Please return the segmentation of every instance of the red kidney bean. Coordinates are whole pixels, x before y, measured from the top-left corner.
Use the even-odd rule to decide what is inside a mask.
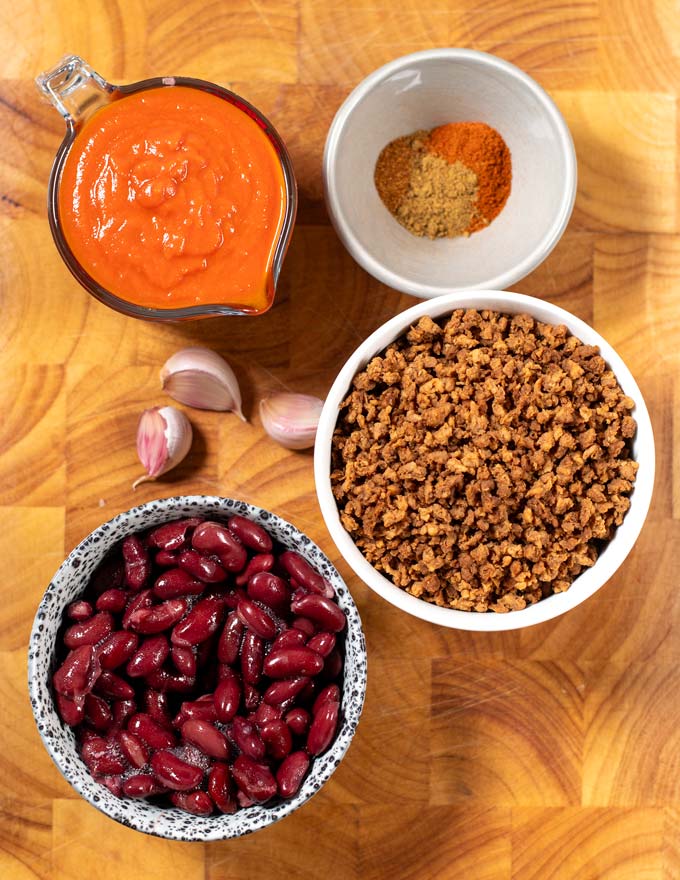
[[[99,594],[108,589],[121,587],[124,582],[124,563],[120,558],[114,557],[107,558],[99,565],[94,574],[90,586],[95,594]]]
[[[307,643],[307,647],[315,651],[325,659],[335,647],[337,639],[335,634],[330,632],[319,632],[310,638]]]
[[[148,715],[157,723],[166,729],[170,729],[171,725],[171,720],[167,694],[163,692],[149,687],[144,691],[143,698],[143,704]]]
[[[261,602],[279,612],[287,608],[290,600],[290,591],[285,581],[276,575],[268,571],[260,571],[252,576],[247,583],[247,593],[250,599]]]
[[[210,757],[227,761],[229,757],[229,744],[224,734],[208,721],[192,718],[182,723],[181,732],[183,739],[193,744]]]
[[[197,667],[197,660],[196,655],[193,649],[173,645],[171,653],[173,663],[177,670],[182,674],[192,677],[196,675]]]
[[[88,739],[82,746],[81,755],[93,775],[111,775],[123,773],[127,766],[127,762],[116,740],[95,736]]]
[[[172,568],[162,573],[156,580],[153,587],[154,594],[160,599],[173,599],[191,595],[198,595],[204,591],[205,587],[205,583],[196,579],[190,574],[182,568]]]
[[[113,629],[113,619],[110,613],[106,612],[100,612],[89,619],[85,621],[74,624],[66,630],[63,636],[63,642],[68,648],[73,649],[82,645],[93,645],[101,641],[109,635]]]
[[[235,663],[238,656],[244,627],[238,618],[237,612],[233,611],[228,616],[217,646],[217,657],[219,662],[231,664]]]
[[[123,700],[133,699],[135,695],[133,689],[128,682],[121,677],[110,671],[103,671],[99,676],[94,686],[94,690],[99,694],[110,699]]]
[[[127,721],[136,711],[136,704],[134,700],[115,700],[112,707],[113,723],[113,730],[119,730],[125,725]]]
[[[86,695],[85,700],[85,721],[96,730],[103,732],[109,731],[113,723],[113,718],[111,710],[107,702],[97,695],[91,693]]]
[[[217,684],[225,678],[229,677],[234,670],[229,664],[218,663],[216,673],[216,678]]]
[[[122,786],[122,791],[126,796],[134,798],[142,798],[162,793],[167,790],[164,786],[160,785],[156,779],[152,774],[147,773],[143,774],[136,774],[124,780]]]
[[[318,574],[302,556],[294,551],[286,550],[277,559],[292,578],[305,589],[313,593],[319,594],[330,599],[334,596],[334,590],[331,584]]]
[[[223,581],[227,578],[227,573],[224,568],[212,558],[204,555],[193,549],[188,549],[181,552],[178,562],[180,567],[194,577],[206,583],[219,583]]]
[[[84,600],[79,600],[71,603],[67,606],[66,613],[68,617],[72,620],[80,622],[87,620],[93,615],[93,609],[91,604]]]
[[[146,713],[136,713],[129,721],[127,727],[128,731],[138,736],[152,749],[168,749],[173,748],[176,744],[175,736],[167,729],[159,724],[156,720]]]
[[[76,733],[77,738],[81,745],[85,744],[91,740],[100,740],[102,735],[86,727],[81,727]],[[84,703],[84,696],[83,701]]]
[[[155,634],[170,628],[184,617],[187,606],[186,599],[169,599],[157,606],[135,610],[129,617],[128,627],[142,634]]]
[[[266,554],[257,554],[249,560],[244,570],[236,576],[235,581],[236,585],[241,587],[247,585],[251,577],[260,572],[269,571],[273,567],[275,560],[272,554],[268,553]]]
[[[201,790],[191,791],[192,792],[182,791],[173,792],[169,796],[170,800],[174,806],[191,814],[205,817],[209,816],[213,813],[214,807],[213,801],[207,792]]]
[[[169,655],[170,647],[165,635],[160,634],[146,638],[141,644],[138,649],[128,662],[126,666],[126,674],[131,677],[146,677],[161,667]]]
[[[285,722],[294,735],[301,737],[306,735],[311,722],[311,716],[308,711],[300,707],[294,707],[288,711],[284,717]]]
[[[243,694],[244,705],[247,711],[255,711],[261,700],[261,695],[258,689],[252,684],[247,683],[244,685]]]
[[[192,538],[192,545],[194,549],[217,555],[220,559],[223,567],[232,572],[241,572],[247,561],[247,553],[245,547],[226,527],[214,522],[204,522],[195,529]]]
[[[337,726],[339,713],[339,702],[326,701],[319,708],[312,720],[307,738],[306,750],[310,755],[315,756],[320,754],[328,748],[335,734]]]
[[[241,696],[241,684],[238,677],[233,671],[229,670],[229,674],[218,683],[214,693],[214,708],[217,714],[217,719],[224,723],[228,723],[233,719],[237,712],[240,704]]]
[[[322,675],[326,680],[334,680],[339,676],[342,670],[342,658],[337,648],[334,648],[324,660],[324,667]]]
[[[297,703],[305,707],[310,707],[315,699],[318,689],[318,685],[316,679],[310,679],[307,684],[298,697]]]
[[[196,659],[197,667],[205,666],[208,662],[213,669],[215,665],[216,649],[219,636],[219,630],[211,635],[209,639],[205,640],[195,647],[190,649],[195,653]]]
[[[273,705],[283,706],[285,704],[290,704],[309,682],[309,678],[304,676],[273,682],[265,691],[263,697],[264,702]]]
[[[273,706],[262,701],[255,711],[249,716],[249,720],[259,726],[270,721],[277,720],[282,717],[283,711],[280,706]]]
[[[96,781],[106,786],[116,797],[120,797],[122,792],[122,778],[117,775],[108,775],[100,777],[95,775],[95,781]]]
[[[273,543],[271,538],[264,528],[258,524],[246,518],[239,515],[234,515],[228,519],[228,528],[245,546],[254,551],[265,553],[270,553],[273,548]]]
[[[268,640],[272,639],[276,636],[277,630],[276,625],[270,616],[262,609],[253,602],[248,599],[243,599],[238,603],[237,610],[237,614],[240,621],[262,639]]]
[[[312,710],[312,714],[315,716],[323,704],[327,702],[340,702],[340,690],[338,684],[330,684],[321,690],[315,699]]]
[[[134,767],[138,769],[142,768],[149,762],[150,752],[148,747],[141,738],[128,731],[120,730],[117,736],[119,745],[128,762]]]
[[[174,675],[161,668],[150,675],[146,678],[147,684],[154,689],[165,692],[184,693],[188,693],[195,689],[196,683],[195,677],[180,674]]]
[[[83,645],[70,651],[60,667],[55,672],[52,680],[54,689],[67,698],[72,699],[79,696],[83,696],[91,691],[101,672],[100,662],[92,645]]]
[[[291,628],[283,631],[277,637],[272,644],[271,651],[275,651],[281,648],[300,647],[305,646],[307,639],[307,635],[300,629]]]
[[[231,610],[235,610],[240,600],[247,597],[244,589],[240,588],[237,588],[221,594],[221,596],[225,603],[225,606]]]
[[[265,658],[263,669],[264,673],[271,678],[278,679],[301,675],[314,676],[322,670],[324,663],[323,659],[318,654],[306,647],[299,648],[284,648],[271,653]]]
[[[290,730],[283,720],[275,720],[264,724],[259,727],[259,734],[266,747],[268,753],[276,760],[281,760],[292,750],[292,736]]]
[[[306,617],[325,630],[332,632],[339,632],[345,627],[346,621],[345,615],[339,606],[325,596],[309,593],[294,595],[291,605],[291,610],[294,614]]]
[[[187,532],[199,525],[203,521],[199,518],[188,518],[167,523],[156,528],[149,534],[148,539],[150,545],[166,551],[171,551],[179,549],[187,545],[188,541]]]
[[[123,629],[128,629],[130,617],[137,611],[143,608],[150,608],[153,603],[153,594],[151,589],[146,589],[131,598],[124,612],[121,623]]]
[[[203,777],[203,771],[199,768],[182,760],[170,751],[160,750],[151,756],[151,769],[156,779],[166,788],[179,791],[184,791],[194,789],[199,785]]]
[[[121,589],[113,588],[103,592],[98,598],[96,602],[96,608],[100,611],[107,611],[113,613],[120,613],[125,609],[128,599],[128,593]]]
[[[182,740],[180,746],[172,752],[188,764],[201,768],[205,774],[208,772],[214,760],[192,743]]]
[[[85,695],[80,695],[70,699],[59,692],[55,690],[55,702],[58,713],[64,723],[72,727],[79,725],[84,720],[85,706]]]
[[[155,556],[155,562],[158,567],[166,568],[177,567],[180,551],[176,550],[159,550]]]
[[[175,625],[171,635],[172,644],[184,647],[192,647],[207,639],[217,631],[224,618],[225,609],[223,601],[218,597],[208,597],[195,603],[184,619]]]
[[[265,753],[265,746],[254,725],[245,719],[239,716],[235,716],[232,722],[231,734],[236,745],[242,753],[257,761],[263,760]]]
[[[278,792],[282,798],[291,798],[296,794],[309,768],[310,760],[308,755],[303,751],[297,751],[287,756],[283,761],[279,767],[276,774],[276,779],[278,786]]]
[[[241,651],[241,667],[243,682],[256,685],[261,677],[263,666],[264,648],[262,639],[258,637],[255,633],[249,630],[244,636]]]
[[[307,638],[311,638],[316,633],[316,629],[312,621],[304,617],[295,617],[292,621],[291,626],[303,632]]]
[[[192,719],[207,721],[212,723],[218,720],[218,717],[215,706],[212,701],[212,695],[209,695],[209,701],[186,701],[181,704],[180,711],[172,722],[174,727],[181,727],[185,721]]]
[[[226,764],[216,763],[210,770],[208,782],[208,792],[218,810],[223,813],[228,814],[234,813],[237,809],[237,805],[231,794],[230,777],[229,769]]]
[[[264,765],[257,763],[246,755],[242,754],[237,757],[232,768],[232,775],[238,787],[249,800],[256,803],[262,803],[268,800],[277,793],[277,784],[268,767]]]
[[[239,789],[236,794],[237,801],[240,808],[245,809],[255,804],[255,801],[248,797]]]
[[[145,586],[151,571],[151,561],[147,550],[142,543],[139,537],[135,535],[130,535],[124,539],[121,549],[124,561],[125,581],[132,591],[138,592]]]

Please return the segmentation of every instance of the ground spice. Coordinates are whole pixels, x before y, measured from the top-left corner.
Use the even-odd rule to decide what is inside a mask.
[[[434,238],[466,235],[483,228],[500,213],[509,195],[511,183],[511,157],[507,146],[498,132],[482,122],[446,124],[430,131],[418,131],[390,142],[379,155],[374,174],[375,185],[382,201],[398,222],[415,235]]]
[[[428,132],[418,132],[413,135],[401,137],[388,144],[380,153],[375,170],[375,181],[380,197],[390,212],[396,216],[399,209],[408,192],[412,169],[416,156],[413,146],[413,141],[421,136],[428,137]]]
[[[450,123],[434,129],[430,132],[427,147],[433,154],[441,157],[452,163],[460,161],[476,173],[479,183],[477,215],[473,220],[468,232],[473,232],[486,226],[500,213],[508,198],[511,186],[511,158],[509,149],[498,132],[487,124],[479,122],[467,122],[463,123]]]
[[[416,162],[411,175],[409,190],[396,215],[399,222],[416,235],[433,238],[465,235],[475,216],[478,189],[477,178],[474,172],[460,162],[451,162],[423,151]]]

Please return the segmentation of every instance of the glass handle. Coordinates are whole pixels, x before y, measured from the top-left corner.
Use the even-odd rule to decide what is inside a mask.
[[[107,82],[81,58],[75,55],[70,55],[63,58],[54,68],[39,75],[35,81],[39,90],[60,113],[69,125],[74,125],[84,120],[103,105],[109,102],[116,87]]]

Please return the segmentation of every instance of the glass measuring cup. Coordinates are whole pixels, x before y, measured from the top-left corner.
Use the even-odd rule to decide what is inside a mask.
[[[66,135],[55,156],[48,187],[48,217],[52,234],[59,253],[73,275],[90,294],[113,309],[131,316],[156,321],[176,321],[222,315],[255,315],[263,313],[271,306],[283,261],[291,238],[297,207],[297,187],[291,161],[283,141],[268,120],[248,102],[227,89],[206,81],[184,77],[158,77],[122,86],[110,84],[77,55],[66,56],[54,69],[37,76],[36,83],[40,91],[58,111],[66,122]],[[59,208],[59,193],[65,164],[77,135],[85,123],[100,109],[120,99],[145,90],[171,88],[176,86],[199,90],[228,102],[255,122],[269,141],[280,165],[285,201],[282,220],[270,252],[266,269],[265,286],[266,306],[262,308],[235,305],[225,301],[214,301],[166,308],[136,304],[113,293],[92,277],[75,256],[65,236]]]

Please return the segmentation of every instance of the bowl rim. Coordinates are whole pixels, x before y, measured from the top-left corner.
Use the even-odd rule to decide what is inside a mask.
[[[343,558],[359,578],[377,594],[403,611],[426,621],[454,629],[482,632],[497,632],[524,628],[553,619],[576,607],[602,587],[622,564],[636,542],[645,520],[652,498],[655,468],[654,436],[648,410],[636,381],[619,355],[595,329],[568,311],[545,300],[509,291],[481,291],[471,289],[422,302],[403,311],[379,327],[358,346],[343,365],[327,395],[319,422],[314,452],[314,473],[317,496],[326,526]],[[356,373],[375,355],[382,351],[421,316],[443,317],[457,308],[485,308],[513,314],[526,313],[545,323],[565,324],[572,334],[588,344],[596,344],[627,395],[634,399],[637,428],[634,444],[638,452],[635,457],[640,466],[631,498],[631,505],[622,523],[593,566],[579,575],[566,592],[552,595],[524,609],[505,613],[480,613],[440,607],[406,593],[373,568],[358,549],[341,523],[330,483],[330,464],[331,442],[340,406]],[[619,535],[623,538],[615,553],[608,553]]]
[[[56,571],[41,599],[31,629],[28,654],[28,689],[35,722],[44,745],[60,773],[77,793],[108,817],[137,831],[172,840],[208,842],[240,837],[274,824],[307,803],[325,784],[341,762],[352,741],[362,713],[367,683],[367,653],[361,618],[349,588],[335,566],[315,542],[294,525],[273,512],[244,501],[220,496],[186,495],[151,500],[122,512],[93,529],[68,555]],[[93,778],[78,755],[76,771],[71,766],[71,759],[60,755],[62,738],[73,734],[56,713],[49,680],[53,665],[52,657],[55,636],[46,639],[43,632],[46,613],[58,611],[60,618],[71,597],[56,603],[52,601],[62,587],[59,581],[80,568],[83,555],[96,550],[98,563],[123,536],[141,530],[136,518],[150,512],[147,528],[200,512],[202,507],[209,516],[225,518],[236,513],[248,516],[295,540],[290,546],[304,556],[307,550],[336,588],[336,599],[347,615],[346,655],[351,658],[353,677],[344,681],[342,696],[343,717],[333,745],[310,764],[310,770],[295,797],[272,806],[254,805],[231,814],[219,814],[209,817],[193,816],[171,807],[160,808],[145,801],[118,798]],[[38,718],[41,708],[57,732],[51,733],[48,723]],[[48,664],[46,682],[39,668],[46,655]],[[143,819],[130,815],[137,806],[145,810]],[[79,779],[79,770],[86,772],[84,782]],[[187,831],[188,826],[201,830]],[[121,525],[125,531],[115,531]]]
[[[522,279],[544,261],[560,240],[570,220],[577,193],[577,160],[572,135],[562,114],[553,99],[532,77],[515,65],[492,54],[476,50],[450,47],[424,50],[405,55],[391,61],[372,72],[358,84],[339,107],[329,129],[324,148],[322,170],[325,199],[331,221],[341,241],[355,261],[379,281],[392,288],[411,295],[430,299],[449,293],[471,290],[490,290],[503,289]],[[338,189],[336,160],[339,141],[352,112],[377,84],[409,64],[443,60],[459,61],[466,60],[500,70],[535,96],[553,123],[565,162],[564,193],[554,220],[534,250],[518,263],[505,271],[472,285],[451,285],[439,286],[413,281],[393,271],[370,254],[353,230],[341,208],[336,194]]]

